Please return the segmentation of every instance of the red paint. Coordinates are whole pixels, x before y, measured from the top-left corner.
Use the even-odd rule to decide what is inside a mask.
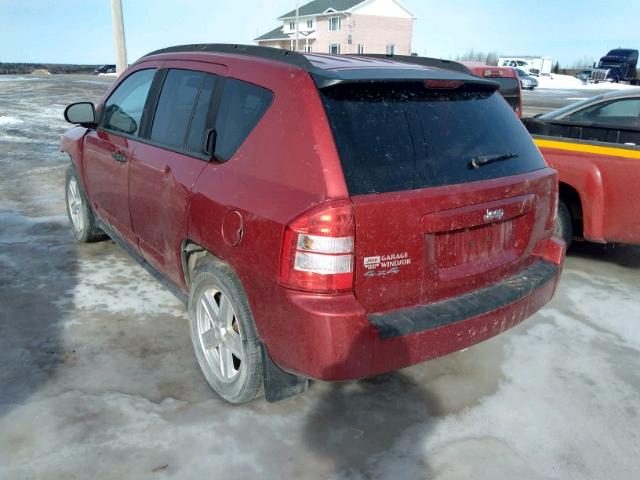
[[[560,182],[570,186],[579,193],[583,214],[583,235],[586,240],[603,243],[608,242],[616,242],[634,244],[640,244],[640,225],[637,207],[640,203],[640,161],[634,158],[556,149],[542,146],[540,150],[548,164],[558,171]]]
[[[71,154],[96,212],[184,293],[188,291],[181,265],[182,242],[193,241],[229,264],[236,272],[246,292],[260,336],[273,359],[284,369],[310,377],[331,380],[356,378],[396,369],[467,347],[509,328],[533,313],[552,297],[558,278],[520,301],[482,316],[418,334],[381,341],[366,313],[397,309],[458,295],[495,283],[542,258],[561,264],[563,256],[562,245],[551,239],[557,175],[550,169],[487,181],[410,191],[349,197],[333,137],[315,85],[306,71],[289,65],[244,56],[203,53],[177,53],[151,57],[129,69],[170,66],[203,70],[255,83],[274,92],[274,102],[231,160],[224,163],[203,161],[140,142],[117,138],[105,132],[71,130],[62,141],[63,149]],[[347,285],[338,280],[339,293],[324,294],[299,291],[282,286],[282,255],[291,249],[286,232],[300,231],[300,218],[319,226],[312,214],[337,203],[352,212],[355,224],[336,227],[335,236],[355,236],[354,269]],[[365,257],[380,256],[383,262],[404,262],[398,274],[366,278]],[[350,61],[311,55],[313,61],[328,68],[348,68]],[[486,210],[503,208],[503,223],[484,230]],[[115,148],[127,155],[128,161],[118,166],[107,153]],[[394,62],[366,59],[366,66],[397,67]]]

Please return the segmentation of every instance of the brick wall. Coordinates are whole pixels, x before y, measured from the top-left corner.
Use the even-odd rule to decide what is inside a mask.
[[[409,55],[411,51],[411,44],[413,20],[409,19],[366,15],[353,15],[349,17],[343,16],[340,31],[329,31],[329,17],[319,17],[317,23],[317,37],[313,46],[314,52],[321,53],[329,53],[329,45],[333,43],[340,43],[340,53],[344,54],[351,53],[357,53],[357,46],[361,43],[365,45],[365,53],[386,53],[386,45],[395,43],[395,53],[399,55]],[[352,44],[348,44],[348,34],[352,35]],[[350,23],[352,27],[348,28]]]

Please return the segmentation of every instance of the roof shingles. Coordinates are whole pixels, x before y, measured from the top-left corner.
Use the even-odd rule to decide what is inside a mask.
[[[285,40],[289,38],[288,34],[284,34],[283,27],[282,25],[254,39],[254,41],[277,40]]]

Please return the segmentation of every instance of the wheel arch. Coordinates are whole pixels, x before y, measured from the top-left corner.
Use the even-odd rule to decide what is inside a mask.
[[[559,184],[559,199],[563,201],[568,208],[571,214],[575,234],[579,236],[583,236],[584,224],[583,202],[579,192],[571,185],[561,181]]]
[[[182,242],[181,249],[181,261],[183,278],[188,291],[191,282],[192,274],[196,268],[204,262],[216,263],[231,268],[229,264],[222,259],[200,244],[190,239],[186,239]]]

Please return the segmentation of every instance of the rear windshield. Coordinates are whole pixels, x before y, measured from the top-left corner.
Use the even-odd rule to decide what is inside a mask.
[[[353,195],[397,191],[477,181],[527,172],[545,167],[545,163],[524,127],[498,92],[465,86],[452,90],[425,88],[424,83],[412,83],[344,84],[320,91],[336,142],[349,192]],[[479,168],[473,168],[471,162],[476,158],[509,154],[512,158],[487,164]]]

